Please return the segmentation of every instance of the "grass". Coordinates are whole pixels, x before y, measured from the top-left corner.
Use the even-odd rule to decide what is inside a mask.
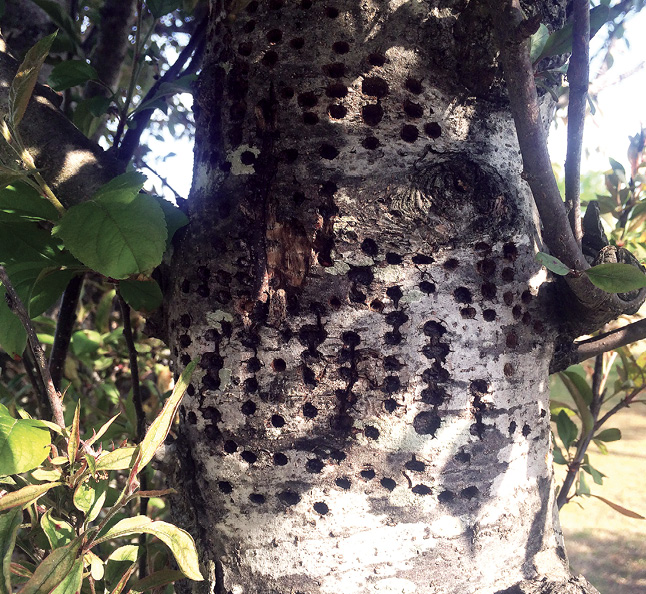
[[[603,594],[646,594],[646,521],[628,518],[615,511],[598,499],[579,497],[563,507],[560,516],[568,554],[572,570],[575,574],[581,573]],[[619,428],[622,432],[622,440],[608,444],[609,455],[602,455],[593,444],[589,451],[591,464],[607,476],[602,487],[588,480],[592,492],[646,517],[646,406],[637,404],[613,417],[605,426]]]

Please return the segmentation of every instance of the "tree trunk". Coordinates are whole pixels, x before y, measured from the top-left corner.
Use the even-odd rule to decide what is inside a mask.
[[[196,99],[196,161],[189,227],[174,255],[169,320],[171,344],[179,369],[196,357],[200,362],[181,410],[178,514],[198,538],[210,583],[200,587],[218,594],[411,593],[594,592],[585,580],[570,578],[553,499],[548,396],[548,368],[556,332],[552,300],[534,256],[537,241],[532,198],[522,178],[515,134],[496,63],[490,23],[480,2],[272,0],[224,3],[212,0],[209,45]],[[543,18],[553,27],[562,23],[564,2],[545,3]]]

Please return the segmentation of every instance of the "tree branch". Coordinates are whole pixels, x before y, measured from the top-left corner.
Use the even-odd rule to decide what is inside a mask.
[[[568,70],[569,93],[567,139],[567,155],[565,165],[565,200],[569,213],[570,224],[574,234],[575,239],[580,247],[582,236],[580,196],[580,177],[581,155],[589,79],[589,45],[590,33],[589,10],[589,0],[574,0],[573,18],[573,39],[572,50]]]
[[[26,309],[20,298],[14,288],[6,272],[4,266],[0,266],[0,279],[6,290],[6,296],[8,296],[9,306],[12,311],[20,320],[27,334],[28,341],[38,372],[43,384],[46,388],[47,397],[49,401],[53,414],[54,421],[62,428],[65,428],[65,423],[60,395],[54,386],[46,361],[44,352]]]
[[[60,390],[63,369],[71,338],[73,326],[76,319],[76,313],[79,299],[83,283],[83,276],[81,275],[76,277],[72,278],[64,292],[57,320],[55,335],[49,362],[49,368],[55,388]]]
[[[204,42],[207,21],[203,19],[196,27],[189,41],[173,64],[155,83],[141,100],[142,104],[153,98],[160,88],[162,84],[172,82],[184,74],[182,70],[189,59],[193,54],[200,55],[200,48]],[[122,163],[128,163],[139,145],[141,136],[148,124],[156,108],[140,110],[133,118],[133,124],[128,129],[116,152],[117,159]],[[191,63],[188,68],[193,68]]]

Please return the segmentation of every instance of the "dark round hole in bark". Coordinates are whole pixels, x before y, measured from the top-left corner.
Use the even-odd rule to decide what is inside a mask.
[[[426,336],[431,337],[436,337],[438,338],[442,336],[446,333],[446,330],[442,324],[434,320],[429,320],[424,324],[423,331]]]
[[[396,308],[399,301],[403,296],[403,292],[400,286],[396,286],[388,287],[386,290],[386,294],[394,303]]]
[[[510,377],[514,375],[514,368],[512,364],[507,362],[504,366],[504,372],[505,376]]]
[[[381,313],[385,307],[382,301],[378,299],[376,299],[370,302],[370,309],[371,309],[379,313]]]
[[[501,277],[504,282],[510,282],[514,281],[515,275],[514,269],[510,267],[505,267],[502,271]]]
[[[369,136],[362,141],[362,145],[365,149],[369,150],[373,150],[377,149],[380,145],[380,144],[379,140],[375,137],[373,136]]]
[[[373,440],[377,440],[379,437],[380,433],[378,429],[376,427],[368,425],[364,429],[364,433],[367,438]]]
[[[238,49],[238,53],[243,56],[249,56],[252,52],[253,46],[251,42],[244,42],[239,44]]]
[[[338,41],[334,43],[333,42],[332,48],[335,53],[340,54],[345,54],[349,52],[350,47],[348,43],[344,41]]]
[[[288,506],[292,506],[297,504],[300,502],[301,498],[299,494],[295,492],[289,490],[285,490],[278,494],[278,499],[284,504]]]
[[[392,376],[386,376],[384,380],[383,391],[389,394],[393,394],[400,390],[401,386],[401,382],[399,376],[390,375]]]
[[[476,310],[472,307],[469,306],[460,310],[460,314],[463,319],[475,319],[476,315]]]
[[[434,258],[430,256],[423,254],[416,254],[412,259],[413,263],[417,265],[426,265],[430,264],[434,262]]]
[[[272,361],[272,366],[273,370],[277,372],[281,372],[285,371],[286,367],[286,362],[281,358],[277,358]]]
[[[222,493],[229,494],[233,491],[233,487],[230,482],[226,481],[219,481],[218,486],[219,489]]]
[[[505,342],[507,347],[512,349],[517,347],[518,345],[518,338],[517,334],[513,331],[511,331],[506,335]]]
[[[290,164],[295,162],[299,155],[298,149],[294,148],[287,148],[283,153],[284,158],[287,163]]]
[[[397,329],[396,331],[388,332],[384,334],[384,340],[387,345],[397,345],[401,343],[403,339],[402,335]]]
[[[438,501],[441,503],[447,503],[452,501],[455,499],[455,495],[452,491],[446,490],[445,490],[438,494]]]
[[[463,450],[462,450],[455,455],[455,460],[461,463],[467,463],[471,461],[471,455],[470,453]]]
[[[257,10],[259,6],[259,2],[257,0],[253,0],[246,6],[245,10],[249,13],[255,13]]]
[[[336,296],[332,296],[329,300],[329,302],[330,306],[336,309],[341,308],[342,304],[341,300]]]
[[[406,100],[403,105],[404,111],[409,117],[414,118],[418,118],[422,117],[423,113],[423,108],[420,104],[413,102],[409,100]]]
[[[412,471],[417,472],[424,472],[426,468],[424,462],[417,460],[413,457],[413,458],[405,463],[405,468]]]
[[[485,309],[483,312],[483,319],[488,322],[492,322],[496,320],[497,315],[495,310],[491,309]]]
[[[314,459],[309,459],[306,463],[305,467],[307,472],[314,474],[320,473],[323,469],[325,465],[323,461],[317,458],[312,458]]]
[[[395,326],[401,326],[409,320],[409,316],[402,311],[397,310],[388,313],[385,317],[385,320],[387,324]]]
[[[191,324],[191,316],[188,314],[182,314],[180,317],[180,325],[185,328],[189,328]]]
[[[194,425],[197,423],[197,416],[194,411],[189,411],[187,418],[188,423]]]
[[[339,15],[339,10],[335,7],[331,6],[327,6],[325,10],[325,13],[328,18],[337,18]]]
[[[299,105],[304,108],[310,108],[316,106],[318,102],[318,97],[314,92],[308,91],[298,95],[297,100]]]
[[[328,97],[332,98],[341,99],[347,96],[348,92],[348,89],[346,85],[340,82],[334,82],[327,85],[325,93]]]
[[[441,135],[441,128],[439,124],[435,122],[425,123],[424,130],[426,135],[433,139],[438,139]]]
[[[254,31],[256,25],[256,21],[254,20],[248,20],[243,27],[243,32],[248,34]]]
[[[389,491],[391,491],[395,489],[396,485],[396,481],[391,478],[385,477],[380,480],[380,484]]]
[[[385,409],[388,413],[392,413],[396,410],[399,405],[393,398],[388,398],[390,399],[385,400],[383,404]]]
[[[480,241],[475,244],[474,249],[474,250],[478,252],[482,252],[484,254],[490,253],[492,250],[492,248],[488,243]]]
[[[383,117],[383,108],[378,104],[367,104],[362,107],[362,118],[365,124],[372,126],[377,126],[381,121]]]
[[[528,437],[531,431],[531,427],[527,424],[524,424],[522,430],[522,434],[524,437]]]
[[[398,265],[402,263],[404,258],[400,255],[396,253],[392,252],[388,252],[387,254],[386,252],[386,262],[391,265]]]
[[[273,455],[273,460],[274,464],[278,466],[282,466],[287,465],[288,461],[288,459],[286,455],[280,452],[278,452]]]
[[[370,238],[365,238],[361,244],[361,250],[368,255],[372,257],[376,256],[378,253],[378,245],[374,240]]]
[[[236,442],[232,440],[226,440],[223,445],[223,448],[226,453],[230,454],[236,452],[238,448],[238,446]]]
[[[379,67],[383,66],[386,62],[386,58],[383,54],[377,53],[371,53],[368,57],[368,61],[370,65],[374,66]]]
[[[290,47],[295,50],[301,50],[304,45],[304,38],[302,37],[297,37],[292,39],[289,43]]]
[[[467,304],[472,303],[472,299],[471,292],[465,287],[459,287],[454,290],[453,294],[454,298],[458,303]]]
[[[344,118],[347,114],[347,110],[344,105],[336,104],[332,104],[328,106],[328,113],[332,119],[340,119]]]
[[[436,289],[436,285],[434,283],[427,281],[422,281],[419,285],[420,289],[423,293],[430,294],[431,294],[435,293]]]
[[[240,413],[241,411],[243,415],[245,415],[249,416],[254,414],[258,408],[258,405],[252,400],[247,400],[240,408]]]
[[[282,39],[283,34],[281,30],[277,29],[273,29],[269,31],[268,31],[266,35],[267,40],[272,44],[276,44],[280,42]]]
[[[281,415],[275,414],[271,416],[271,423],[274,427],[279,428],[283,427],[285,424],[285,420]]]
[[[448,271],[452,271],[457,269],[459,265],[459,261],[458,260],[454,258],[449,258],[451,259],[446,260],[444,264],[443,265],[444,269]]]
[[[423,89],[421,81],[417,79],[412,77],[408,77],[404,84],[405,89],[414,94],[421,94]]]
[[[497,292],[497,288],[495,284],[490,282],[482,283],[481,289],[481,293],[484,299],[490,300],[495,298]]]
[[[436,413],[429,411],[425,411],[420,413],[414,418],[413,423],[414,430],[421,435],[429,435],[434,436],[441,424],[441,419]]]
[[[299,206],[305,202],[306,198],[306,197],[304,193],[299,191],[300,192],[294,192],[292,198],[295,205]]]
[[[255,377],[251,377],[244,380],[243,384],[245,391],[249,393],[254,393],[258,391],[259,385],[257,380]]]
[[[179,340],[179,344],[181,348],[187,348],[192,342],[192,341],[189,335],[185,334],[180,336]]]
[[[260,370],[261,368],[261,363],[259,359],[255,357],[251,357],[247,362],[247,369],[250,373],[254,373]]]
[[[253,165],[256,159],[256,155],[253,152],[249,151],[243,151],[240,156],[241,162],[245,165]]]
[[[181,291],[184,293],[189,293],[190,291],[190,281],[188,280],[183,280],[181,284]]]
[[[400,134],[401,138],[406,142],[410,143],[414,142],[418,139],[419,133],[417,127],[411,124],[407,124],[402,127]]]
[[[307,125],[314,125],[318,123],[319,119],[318,115],[312,112],[305,112],[303,115],[303,122]]]
[[[196,391],[195,388],[195,387],[192,383],[188,385],[187,390],[187,394],[190,396],[194,396]]]
[[[283,87],[280,91],[280,93],[281,97],[287,100],[291,99],[294,96],[295,92],[293,88],[291,87]]]
[[[266,67],[272,68],[278,61],[278,53],[273,50],[268,50],[264,55],[261,61],[262,61],[263,65],[268,66]]]
[[[517,428],[517,424],[515,421],[511,421],[508,428],[509,435],[511,435],[515,432]]]
[[[259,505],[264,504],[266,500],[265,496],[261,494],[257,493],[251,493],[249,496],[249,500],[253,503]]]
[[[510,306],[512,305],[514,299],[514,295],[512,291],[508,291],[503,294],[503,300],[505,304],[505,305]]]
[[[329,509],[328,505],[323,502],[317,502],[313,504],[313,509],[318,513],[322,515],[326,515],[329,511]]]
[[[315,418],[318,414],[318,408],[309,402],[304,404],[302,409],[304,417],[311,419]]]
[[[205,298],[209,297],[210,294],[210,290],[207,284],[202,284],[197,287],[196,292],[200,297]]]
[[[476,263],[476,270],[481,277],[487,278],[491,276],[495,273],[496,267],[495,261],[489,258],[486,258],[481,260]]]
[[[343,477],[335,480],[335,484],[339,487],[345,490],[349,490],[351,487],[351,481],[347,478]]]
[[[185,367],[191,362],[191,356],[186,353],[185,353],[181,355],[180,360],[181,364]]]
[[[383,98],[388,94],[389,90],[388,84],[383,78],[375,76],[365,78],[362,82],[362,93],[366,95],[378,98]]]
[[[522,315],[522,309],[520,305],[515,305],[512,309],[512,314],[515,320],[519,320]]]
[[[250,451],[246,450],[241,453],[241,455],[242,459],[248,463],[250,464],[254,464],[257,460],[257,455]]]
[[[329,144],[324,144],[319,147],[319,153],[321,157],[327,160],[333,160],[339,155],[339,151],[333,146]]]
[[[472,499],[478,496],[479,494],[479,489],[475,486],[470,486],[463,489],[460,492],[460,497],[466,499]]]
[[[360,472],[361,477],[365,479],[366,480],[371,480],[375,477],[375,473],[374,469],[365,469]]]
[[[412,488],[412,492],[419,495],[427,495],[431,493],[431,488],[426,485],[422,484],[418,484],[420,485],[417,485]]]
[[[525,290],[521,295],[521,299],[522,303],[527,304],[528,304],[533,300],[533,296],[529,290]]]
[[[510,242],[503,245],[503,254],[504,258],[513,262],[517,258],[518,254],[518,250],[514,243]]]

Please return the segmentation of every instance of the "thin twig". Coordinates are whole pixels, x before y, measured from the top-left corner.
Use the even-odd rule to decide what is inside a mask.
[[[626,345],[646,338],[646,318],[622,327],[599,335],[581,342],[575,344],[575,350],[573,359],[570,364],[575,364],[595,356],[601,353],[620,348]]]
[[[0,280],[5,287],[10,309],[20,320],[27,334],[28,343],[33,355],[37,370],[46,388],[47,395],[53,414],[54,421],[62,428],[65,429],[65,422],[63,412],[61,397],[54,385],[46,362],[45,355],[25,306],[15,290],[5,270],[4,266],[0,266]]]
[[[38,374],[36,365],[29,347],[23,352],[23,364],[27,375],[36,395],[37,407],[39,418],[51,418],[53,415],[47,396],[47,391],[45,386],[42,382],[42,377]]]
[[[79,275],[71,279],[63,294],[58,316],[57,321],[54,339],[49,361],[49,368],[55,388],[59,391],[65,361],[70,344],[73,327],[76,320],[76,313],[79,299],[83,283],[83,275]]]
[[[138,354],[133,336],[130,315],[130,308],[117,288],[117,297],[122,317],[123,327],[123,333],[128,350],[133,394],[133,402],[135,410],[137,426],[136,429],[136,439],[139,444],[145,435],[145,415],[143,409],[141,390],[138,368]]]
[[[197,57],[200,53],[199,47],[204,43],[207,20],[203,19],[196,27],[189,41],[173,64],[155,83],[141,100],[142,105],[155,96],[162,84],[175,81],[186,73],[183,69],[185,64],[194,53]],[[117,150],[117,158],[123,163],[129,162],[140,143],[141,135],[146,128],[156,108],[152,107],[138,112],[133,116],[133,125],[130,126]],[[193,70],[194,66],[192,61],[186,70]]]
[[[565,199],[569,212],[570,224],[577,242],[581,246],[582,233],[580,197],[580,177],[581,155],[589,79],[589,45],[590,33],[589,10],[589,0],[574,0],[573,15],[573,37],[572,50],[568,70],[569,93],[567,139],[567,155],[565,165]]]

